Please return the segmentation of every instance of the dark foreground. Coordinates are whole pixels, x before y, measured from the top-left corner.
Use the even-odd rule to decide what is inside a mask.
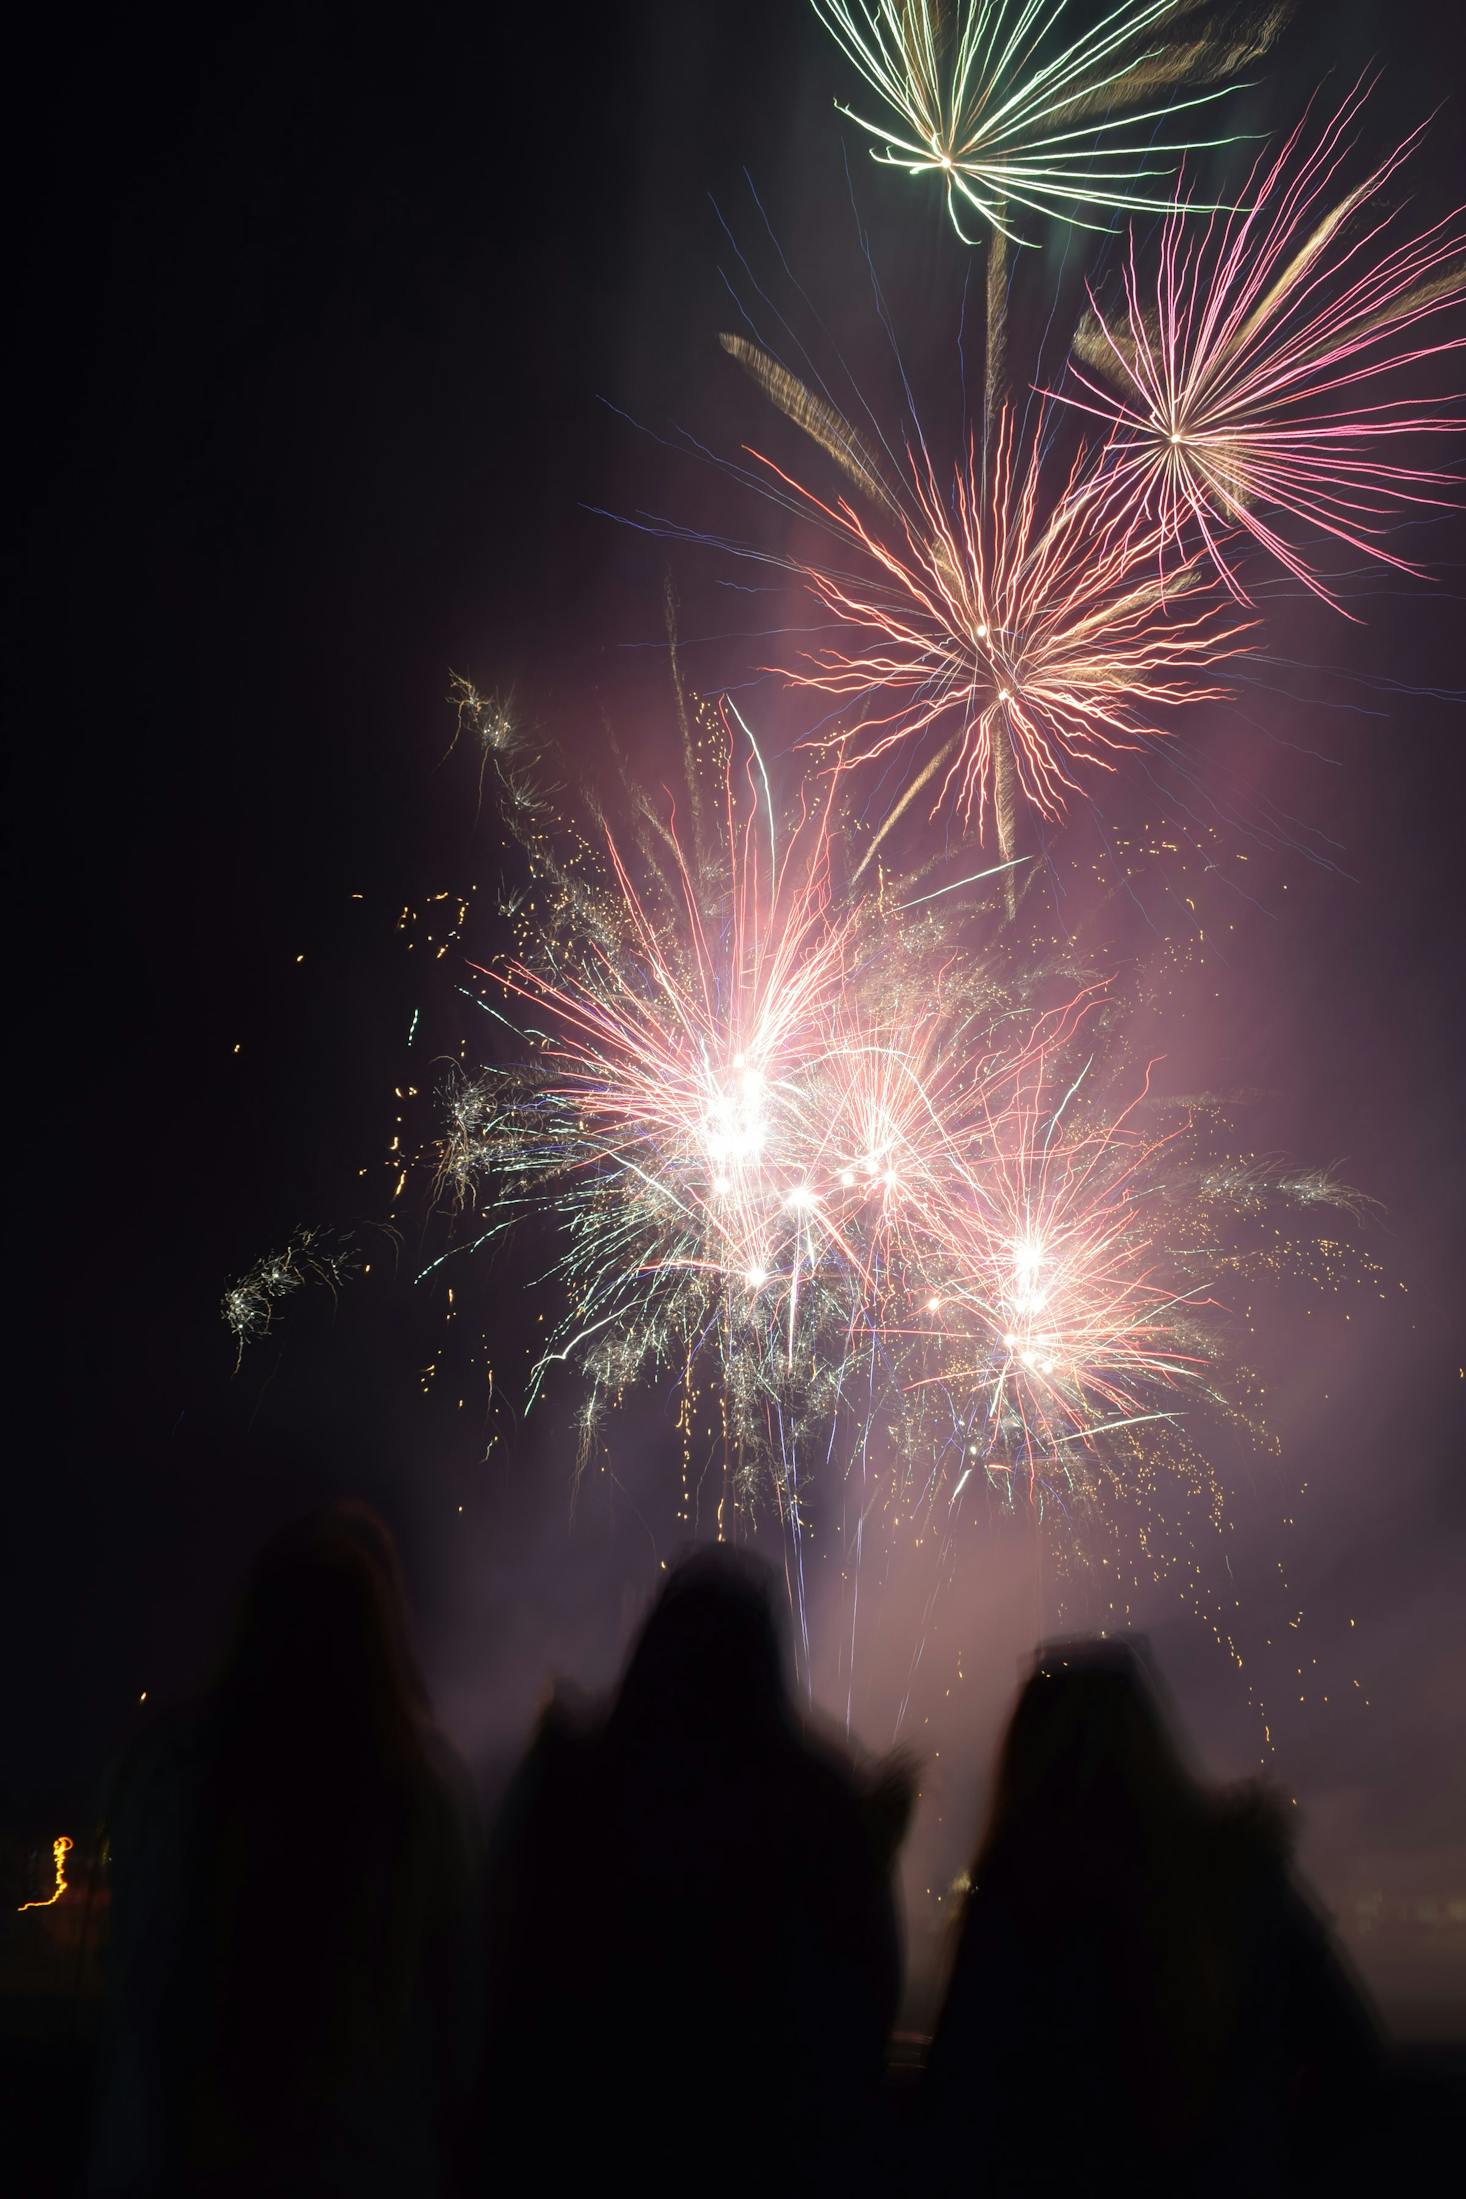
[[[15,1996],[0,2003],[0,2129],[4,2129],[5,2189],[16,2199],[72,2199],[83,2190],[95,2062],[93,2041],[77,2035],[75,2009],[58,2006],[52,1997]],[[1466,2119],[1466,2043],[1452,2045],[1399,2043],[1393,2047],[1380,2138],[1383,2159],[1402,2188],[1408,2175],[1454,2157]],[[887,2083],[887,2116],[896,2130],[921,2071],[926,2041],[905,2035],[894,2040]],[[655,2065],[654,2045],[646,2058]]]

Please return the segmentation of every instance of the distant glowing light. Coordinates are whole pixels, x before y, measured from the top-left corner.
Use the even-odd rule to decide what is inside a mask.
[[[69,1836],[61,1835],[52,1843],[52,1850],[55,1880],[53,1890],[48,1897],[19,1904],[17,1914],[32,1909],[53,1906],[68,1889],[69,1882],[66,1875],[66,1858],[75,1845]]]

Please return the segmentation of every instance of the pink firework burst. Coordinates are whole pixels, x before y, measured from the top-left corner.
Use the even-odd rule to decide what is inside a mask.
[[[915,788],[935,780],[933,816],[949,801],[985,837],[1005,749],[1020,796],[1047,819],[1059,818],[1092,770],[1113,772],[1120,757],[1170,730],[1161,714],[1187,704],[1226,699],[1226,689],[1194,676],[1234,648],[1249,623],[1226,614],[1192,565],[1159,572],[1160,530],[1137,528],[1083,489],[1092,475],[1081,452],[1056,505],[1043,499],[1042,419],[1022,446],[1006,409],[999,418],[986,479],[972,445],[945,495],[925,446],[909,453],[911,492],[871,524],[843,497],[832,506],[764,459],[856,559],[850,570],[823,563],[797,566],[808,590],[843,631],[840,643],[779,668],[792,683],[860,704],[858,719],[830,743],[843,770],[899,750],[911,756]]]
[[[1161,1193],[1173,1148],[1189,1126],[1149,1135],[1131,1120],[1149,1094],[1149,1071],[1132,1103],[1115,1114],[1083,1106],[1087,1069],[1056,1075],[1056,1067],[1099,994],[1093,988],[1043,1020],[1029,1043],[985,1074],[967,1156],[954,1178],[928,1257],[933,1287],[923,1309],[941,1366],[920,1382],[965,1400],[965,1466],[1023,1476],[1031,1488],[1042,1466],[1077,1468],[1107,1432],[1169,1417],[1204,1372],[1207,1354],[1197,1349],[1198,1319],[1215,1302],[1181,1273],[1166,1244]]]
[[[1087,395],[1056,395],[1103,421],[1109,433],[1107,510],[1128,510],[1137,529],[1160,533],[1163,551],[1181,556],[1197,540],[1236,600],[1252,601],[1227,552],[1227,539],[1243,530],[1316,595],[1342,608],[1304,549],[1282,538],[1268,515],[1280,513],[1403,572],[1419,572],[1383,540],[1406,506],[1439,506],[1449,475],[1391,462],[1385,456],[1399,438],[1457,432],[1466,422],[1440,412],[1441,401],[1388,395],[1388,377],[1466,342],[1439,325],[1466,295],[1466,236],[1455,213],[1417,234],[1391,239],[1399,210],[1380,206],[1380,194],[1420,138],[1418,129],[1359,183],[1337,192],[1368,86],[1358,85],[1308,149],[1301,123],[1272,162],[1260,162],[1243,195],[1251,210],[1201,223],[1183,210],[1164,222],[1155,278],[1141,273],[1131,236],[1122,310],[1106,318],[1098,304],[1080,332],[1070,373]]]
[[[784,850],[777,849],[750,765],[740,791],[730,757],[723,781],[722,860],[711,877],[700,872],[678,834],[674,810],[664,830],[668,875],[656,877],[656,903],[647,900],[610,832],[605,839],[611,879],[597,936],[586,940],[576,960],[543,969],[512,961],[501,974],[507,989],[548,1015],[544,1049],[546,1145],[591,1197],[615,1181],[624,1191],[606,1215],[611,1263],[651,1277],[693,1273],[724,1280],[740,1291],[796,1290],[815,1250],[834,1241],[844,1258],[856,1259],[823,1204],[816,1217],[809,1162],[826,1135],[811,1098],[844,984],[852,921],[829,912],[827,815],[801,817]]]

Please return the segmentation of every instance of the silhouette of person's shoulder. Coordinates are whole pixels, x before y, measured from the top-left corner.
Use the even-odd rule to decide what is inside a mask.
[[[107,1781],[104,1809],[112,1849],[123,1854],[156,1837],[164,1821],[170,1820],[195,1797],[209,1754],[209,1725],[200,1705],[191,1703],[159,1709],[118,1755]]]
[[[916,1796],[915,1768],[907,1757],[897,1752],[872,1764],[856,1761],[838,1739],[816,1727],[805,1727],[799,1753],[811,1799],[819,1797],[829,1809],[841,1812],[862,1828],[875,1862],[884,1870],[894,1858],[909,1827]]]
[[[1239,1866],[1261,1875],[1286,1876],[1291,1869],[1294,1841],[1284,1806],[1262,1782],[1250,1781],[1218,1796],[1212,1815],[1214,1837]]]
[[[541,1713],[528,1746],[495,1811],[489,1846],[490,1871],[512,1863],[522,1869],[531,1864],[536,1848],[562,1828],[568,1835],[603,1745],[604,1720],[575,1692],[558,1685]]]
[[[1328,1919],[1295,1872],[1293,1829],[1283,1805],[1261,1783],[1251,1783],[1217,1797],[1211,1812],[1205,1849],[1213,1880],[1213,1890],[1237,1927],[1268,1943],[1280,1936],[1325,1941],[1329,1933]]]
[[[458,1751],[436,1726],[428,1726],[423,1733],[424,1753],[427,1770],[446,1802],[468,1823],[476,1823],[480,1815],[478,1795],[468,1766]]]
[[[606,1718],[600,1708],[572,1687],[557,1682],[540,1716],[525,1759],[525,1769],[539,1784],[583,1774],[600,1751],[605,1736]]]
[[[865,1783],[861,1798],[862,1814],[867,1833],[882,1869],[891,1867],[908,1832],[916,1801],[917,1777],[914,1762],[899,1752],[883,1759],[875,1765]]]
[[[1221,1864],[1235,1944],[1252,1943],[1257,1991],[1287,2017],[1317,2055],[1354,2083],[1368,2083],[1376,2076],[1383,2041],[1369,1997],[1342,1954],[1327,1912],[1294,1867],[1292,1827],[1285,1809],[1264,1787],[1253,1785],[1221,1798],[1213,1819],[1213,1852]]]

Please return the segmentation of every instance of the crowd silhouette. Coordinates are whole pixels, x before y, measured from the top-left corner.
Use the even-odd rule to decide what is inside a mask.
[[[912,1764],[862,1762],[799,1715],[773,1574],[725,1547],[691,1554],[667,1576],[609,1706],[555,1695],[484,1838],[468,1775],[438,1731],[410,1646],[402,1584],[388,1532],[364,1509],[341,1505],[285,1531],[259,1557],[218,1680],[202,1703],[161,1722],[120,1767],[107,1816],[112,1898],[104,2030],[90,2179],[92,2199],[472,2193],[526,2174],[542,2188],[941,2190],[1099,2194],[1339,2191],[1366,2179],[1381,2047],[1371,2014],[1291,1868],[1282,1817],[1258,1791],[1213,1795],[1188,1770],[1142,1648],[1103,1642],[1054,1645],[1037,1657],[1004,1739],[925,2075],[896,2097],[885,2070],[902,1975],[894,1870],[916,1796]]]

